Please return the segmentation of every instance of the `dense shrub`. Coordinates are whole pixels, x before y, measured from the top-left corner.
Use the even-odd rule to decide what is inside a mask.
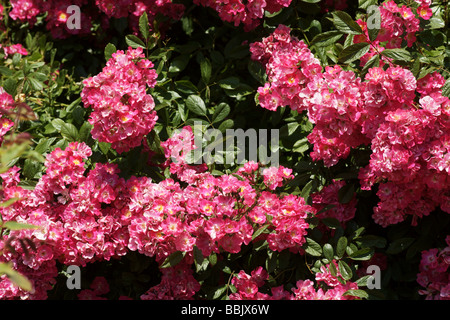
[[[96,1],[16,0],[1,4],[0,97],[0,171],[1,183],[0,299],[263,299],[267,300],[356,299],[449,299],[450,295],[450,218],[450,107],[448,6],[441,2],[421,1],[230,0],[226,1]],[[70,289],[71,266],[81,267],[81,288]],[[248,137],[247,144],[226,144],[238,132]],[[270,144],[263,144],[261,132],[271,132]],[[259,132],[259,144],[252,140],[252,132]],[[249,159],[255,149],[259,159]]]

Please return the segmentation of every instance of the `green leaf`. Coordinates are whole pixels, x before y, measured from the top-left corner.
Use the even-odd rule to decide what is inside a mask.
[[[20,200],[20,198],[11,198],[7,200],[0,203],[0,208],[5,208]]]
[[[105,48],[104,52],[105,60],[107,61],[111,59],[112,58],[112,54],[116,52],[117,50],[114,44],[110,43],[108,43]]]
[[[4,263],[0,263],[0,274],[6,274],[9,280],[22,289],[29,292],[33,290],[33,287],[31,282],[24,276],[12,268],[11,265]]]
[[[404,49],[399,48],[397,49],[386,49],[380,53],[382,54],[382,55],[395,60],[405,61],[408,62],[412,60],[411,54],[406,50]]]
[[[357,241],[357,242],[362,244],[360,245],[363,247],[372,247],[383,248],[386,246],[387,242],[388,241],[384,238],[380,236],[370,235],[366,235],[362,237],[360,237]]]
[[[378,5],[378,0],[358,0],[359,8],[366,10],[371,5]]]
[[[332,12],[333,18],[333,22],[336,28],[340,31],[347,34],[362,34],[363,32],[360,26],[354,21],[350,15],[345,12],[341,11],[334,11],[336,12]]]
[[[219,80],[218,83],[220,87],[227,90],[231,90],[235,89],[240,85],[240,81],[238,77],[232,76],[227,78]]]
[[[222,132],[223,133],[228,129],[230,129],[234,127],[234,120],[230,119],[228,119],[224,121],[219,125],[218,130]]]
[[[321,220],[328,228],[335,229],[339,228],[341,225],[338,219],[330,217],[326,217]]]
[[[78,137],[78,131],[76,127],[72,124],[70,123],[65,123],[61,125],[61,135],[67,140],[71,142],[73,141],[77,141]]]
[[[7,221],[2,224],[2,227],[10,230],[14,230],[33,229],[38,229],[39,227],[40,226],[30,225],[32,224],[21,223],[14,221]]]
[[[338,258],[342,258],[344,255],[346,251],[348,241],[346,237],[345,236],[341,236],[343,237],[340,237],[337,243],[336,248],[336,254]]]
[[[202,78],[205,83],[208,84],[210,80],[211,76],[212,66],[211,68],[211,63],[208,58],[204,58],[200,63],[201,75]]]
[[[35,151],[41,154],[42,154],[48,151],[51,145],[55,142],[56,138],[54,137],[50,138],[42,138],[36,146],[35,149]]]
[[[33,90],[40,91],[44,90],[43,89],[43,83],[38,80],[34,78],[31,77],[27,79],[31,86]]]
[[[265,69],[262,64],[256,61],[250,60],[248,64],[248,70],[250,74],[253,78],[259,82],[259,84],[264,85],[266,82],[267,78]]]
[[[319,243],[318,243],[310,238],[307,237],[306,240],[307,247],[305,248],[305,252],[313,256],[321,256],[322,254],[322,249]]]
[[[186,104],[187,108],[195,114],[198,115],[202,116],[206,116],[206,107],[204,102],[200,96],[194,95],[190,95],[186,100]]]
[[[347,263],[342,260],[339,260],[338,263],[338,267],[341,274],[344,279],[345,280],[349,280],[352,278],[353,274],[351,269]]]
[[[318,186],[318,184],[317,180],[313,179],[314,180],[309,181],[303,188],[300,195],[302,197],[306,200],[308,199],[311,193],[315,192]]]
[[[363,42],[359,43],[353,44],[343,49],[340,53],[338,59],[341,63],[349,64],[350,63],[361,58],[363,56],[368,52],[370,48],[369,44],[365,42]]]
[[[144,10],[144,13],[140,16],[139,21],[139,28],[142,35],[146,40],[148,39],[150,34],[148,17],[146,12]]]
[[[367,75],[368,70],[374,67],[379,67],[380,59],[379,55],[377,54],[376,54],[368,60],[364,66],[361,71],[361,77],[365,77],[366,73]]]
[[[375,41],[379,33],[380,29],[374,28],[368,28],[368,32],[369,38],[371,41]]]
[[[160,265],[160,268],[164,268],[173,267],[177,265],[177,264],[181,262],[185,255],[185,252],[177,251],[167,257],[164,262]]]
[[[92,125],[87,121],[85,121],[81,127],[79,131],[79,137],[80,141],[82,141],[86,142],[88,138],[92,128]]]
[[[355,191],[354,189],[354,185],[352,184],[345,184],[338,192],[338,199],[341,204],[347,204],[353,199]]]
[[[198,92],[198,90],[197,88],[191,81],[187,80],[180,80],[175,82],[176,90],[183,93],[188,94],[193,94]]]
[[[369,279],[370,278],[374,276],[370,275],[367,275],[365,276],[364,276],[355,281],[355,282],[358,286],[359,287],[363,287],[367,286],[367,282]]]
[[[193,254],[195,262],[199,265],[202,265],[204,260],[205,260],[201,251],[197,246],[194,246],[193,249]]]
[[[403,238],[397,239],[392,242],[388,247],[386,251],[387,254],[397,254],[401,252],[406,249],[414,242],[415,238],[405,237]]]
[[[324,257],[330,261],[332,261],[334,256],[334,251],[332,246],[328,243],[326,243],[323,247],[323,251]]]
[[[106,155],[109,151],[111,148],[111,144],[106,142],[98,142],[98,144],[99,148],[104,155]]]
[[[220,103],[220,104],[216,106],[215,111],[212,117],[212,122],[215,123],[219,122],[223,120],[227,117],[230,112],[230,106],[226,103]]]
[[[325,47],[333,44],[343,36],[342,32],[335,30],[331,30],[333,31],[328,31],[321,33],[317,35],[311,40],[310,45],[314,45],[318,47]]]
[[[58,131],[61,131],[62,126],[66,123],[63,120],[59,119],[53,119],[51,123],[54,128]]]
[[[217,261],[217,255],[214,253],[212,253],[208,258],[208,259],[212,266],[213,266],[217,263],[218,259]]]
[[[373,249],[371,248],[364,248],[354,251],[349,255],[352,260],[368,260],[372,258],[373,253]]]
[[[355,296],[356,297],[366,299],[368,298],[368,294],[363,290],[355,289],[357,290],[347,290],[343,295]]]
[[[227,285],[220,287],[217,289],[215,291],[212,299],[214,300],[219,298],[226,292],[227,286]]]
[[[450,79],[447,79],[447,80],[441,89],[442,89],[442,95],[448,97],[450,97]]]
[[[252,241],[254,240],[266,230],[270,225],[271,224],[266,224],[256,230],[253,234],[252,237]]]
[[[171,65],[170,63],[169,69],[168,71],[172,73],[177,73],[183,71],[187,66],[189,62],[190,56],[186,54],[182,54],[184,55],[181,55],[172,60]]]
[[[131,34],[125,37],[125,42],[126,40],[127,45],[135,49],[139,47],[144,48],[145,48],[145,45],[143,41],[136,36]]]

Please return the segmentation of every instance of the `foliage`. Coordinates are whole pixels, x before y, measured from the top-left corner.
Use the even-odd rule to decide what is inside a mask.
[[[52,0],[43,5],[26,0],[3,3],[0,61],[0,130],[1,222],[0,295],[1,299],[347,299],[448,299],[450,286],[448,273],[450,193],[450,94],[449,9],[445,2],[417,1],[238,1],[156,1],[144,0],[140,8],[131,1],[71,1],[81,8],[81,30],[67,28],[69,2]],[[259,153],[279,151],[279,166],[253,162],[219,162],[221,153],[210,154],[213,147],[226,142],[226,132],[279,129],[278,145],[256,146]],[[66,285],[68,265],[81,265],[82,290],[69,290]],[[381,287],[373,289],[368,266],[379,266]],[[376,5],[380,16],[379,29],[369,26]],[[225,152],[237,160],[242,148],[235,146]],[[214,129],[224,135],[214,141],[207,135]],[[197,164],[192,161],[209,157],[215,161]],[[195,152],[199,133],[202,153]],[[19,9],[29,3],[32,10]]]

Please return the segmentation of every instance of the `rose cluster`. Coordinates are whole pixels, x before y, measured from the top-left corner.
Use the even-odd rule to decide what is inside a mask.
[[[56,0],[41,1],[35,0],[10,0],[12,8],[8,15],[13,19],[22,22],[28,22],[32,28],[36,23],[39,15],[45,15],[46,27],[55,39],[63,39],[73,35],[78,35],[85,36],[91,34],[91,30],[94,20],[99,20],[103,29],[109,28],[109,18],[129,18],[130,27],[136,30],[139,18],[146,11],[151,22],[157,14],[162,14],[173,19],[180,19],[185,9],[184,5],[175,3],[170,0],[145,0],[141,1],[121,0],[117,1],[105,0],[97,0],[92,2],[85,0],[76,0],[72,1]],[[80,28],[68,28],[67,22],[73,12],[66,10],[71,4],[80,7]]]
[[[232,278],[231,283],[235,286],[237,291],[230,295],[230,300],[352,300],[356,297],[349,295],[343,295],[347,290],[358,290],[358,284],[348,281],[342,281],[342,276],[335,261],[332,262],[337,270],[334,276],[330,271],[330,266],[328,265],[321,268],[320,272],[316,273],[315,279],[318,284],[323,284],[324,286],[319,285],[316,290],[316,286],[312,280],[298,280],[295,287],[288,291],[282,286],[274,287],[270,288],[270,293],[264,293],[260,291],[269,277],[268,273],[260,266],[249,274],[242,270]]]
[[[71,142],[65,150],[58,148],[48,154],[45,163],[46,171],[32,191],[20,187],[19,168],[13,167],[1,176],[3,182],[0,196],[3,201],[13,198],[19,199],[8,207],[2,207],[0,212],[4,221],[14,221],[35,225],[37,229],[12,230],[2,240],[4,253],[0,261],[13,263],[16,269],[28,277],[37,288],[33,295],[16,288],[7,280],[2,281],[1,298],[22,298],[45,299],[57,276],[56,263],[84,266],[88,263],[119,258],[131,250],[153,257],[161,264],[170,255],[178,251],[184,252],[186,267],[163,271],[163,283],[150,290],[144,297],[190,298],[197,291],[198,285],[193,277],[188,275],[188,267],[192,264],[194,245],[206,257],[213,253],[229,252],[238,253],[243,245],[266,238],[270,249],[278,251],[288,249],[298,253],[305,242],[306,230],[309,226],[305,219],[315,214],[315,209],[307,205],[302,197],[292,195],[282,196],[276,193],[275,188],[292,177],[291,171],[282,167],[276,170],[260,168],[257,163],[246,163],[236,175],[213,176],[209,172],[191,171],[185,167],[174,173],[174,177],[185,177],[189,182],[185,186],[170,178],[157,183],[146,177],[132,177],[127,180],[119,177],[118,165],[97,163],[92,170],[86,171],[85,162],[93,153],[85,143]],[[253,239],[253,232],[264,225],[271,231]],[[174,273],[187,282],[180,289],[181,281],[174,281]],[[176,143],[170,140],[165,144],[177,149]],[[184,141],[175,135],[172,139],[179,142]],[[84,292],[89,297],[93,292]]]
[[[437,71],[417,80],[410,70],[391,65],[387,68],[376,67],[369,69],[364,81],[338,66],[322,68],[303,42],[290,35],[290,29],[280,25],[273,34],[259,42],[251,44],[252,58],[265,64],[269,82],[259,89],[259,101],[262,107],[273,110],[285,105],[299,112],[306,110],[308,118],[315,126],[308,138],[314,147],[311,156],[313,160],[323,160],[326,166],[332,166],[348,156],[351,150],[364,145],[370,145],[372,152],[369,165],[362,169],[359,176],[363,189],[370,190],[374,184],[380,183],[378,194],[381,203],[375,208],[374,219],[378,224],[385,226],[403,221],[409,215],[413,215],[412,224],[416,223],[418,218],[427,215],[437,207],[449,213],[450,157],[449,141],[450,123],[450,100],[440,92],[445,80]]]
[[[450,275],[449,271],[450,259],[450,236],[447,236],[446,241],[447,246],[441,250],[435,248],[423,251],[419,267],[419,273],[417,276],[417,281],[424,289],[419,291],[419,294],[425,295],[427,300],[450,300]]]
[[[236,26],[243,24],[246,31],[252,30],[260,24],[260,19],[264,17],[265,12],[274,13],[279,11],[284,7],[288,7],[292,0],[251,0],[247,1],[237,0],[194,0],[194,3],[200,5],[214,9],[222,20],[228,22],[232,23]]]
[[[85,107],[92,107],[89,122],[93,125],[92,136],[99,141],[111,143],[113,148],[119,153],[125,152],[141,144],[143,139],[153,128],[157,119],[153,97],[147,93],[147,87],[155,87],[157,75],[153,67],[153,63],[145,58],[141,47],[135,49],[129,48],[126,52],[119,50],[114,53],[100,73],[83,81],[84,86],[81,96]]]

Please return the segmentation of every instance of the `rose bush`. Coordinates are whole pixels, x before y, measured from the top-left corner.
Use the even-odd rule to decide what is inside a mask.
[[[55,1],[19,0],[1,4],[0,97],[0,219],[0,299],[219,299],[240,300],[381,299],[449,299],[450,153],[450,104],[448,6],[430,1],[329,1],[321,0],[137,1]],[[226,143],[228,133],[269,130],[279,133],[269,145],[233,145],[224,152],[211,147]],[[66,285],[69,265],[81,267],[81,288],[74,290]],[[278,163],[267,163],[264,158],[235,161],[242,152],[249,156],[250,147],[258,148],[258,155],[277,154]],[[235,160],[224,163],[224,154]],[[71,28],[78,18],[80,28]]]

